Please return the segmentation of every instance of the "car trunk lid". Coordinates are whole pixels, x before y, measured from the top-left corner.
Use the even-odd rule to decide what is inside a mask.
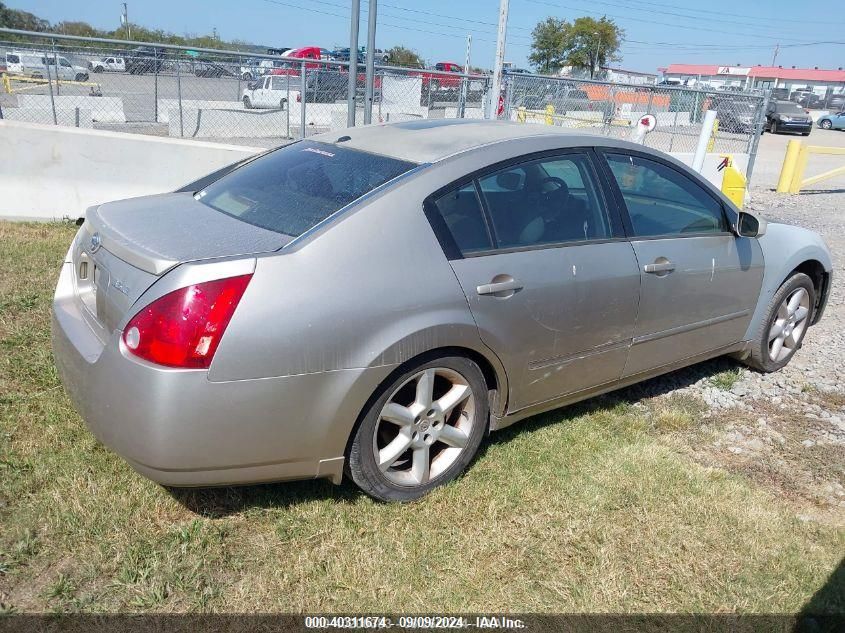
[[[277,250],[290,241],[291,237],[242,222],[196,201],[190,192],[150,196],[108,203],[88,209],[84,223],[71,249],[75,292],[84,309],[86,319],[103,342],[121,322],[133,304],[164,273],[182,263],[207,259],[255,254]]]

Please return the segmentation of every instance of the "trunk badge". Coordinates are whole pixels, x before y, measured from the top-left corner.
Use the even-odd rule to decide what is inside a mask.
[[[102,244],[102,241],[99,233],[95,232],[92,236],[90,242],[89,249],[89,253],[93,254],[98,251]]]

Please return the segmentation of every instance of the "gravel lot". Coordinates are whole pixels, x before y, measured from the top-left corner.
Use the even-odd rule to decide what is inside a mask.
[[[761,374],[725,357],[661,377],[632,388],[635,400],[651,395],[667,398],[690,397],[702,403],[704,410],[696,436],[686,447],[705,463],[727,468],[761,479],[796,500],[799,517],[845,525],[845,365],[845,293],[841,284],[845,274],[845,195],[836,191],[809,193],[794,196],[777,194],[768,189],[758,187],[752,191],[752,201],[748,207],[772,221],[798,225],[820,232],[832,251],[834,262],[834,286],[822,321],[808,331],[801,349],[786,368],[774,374]]]

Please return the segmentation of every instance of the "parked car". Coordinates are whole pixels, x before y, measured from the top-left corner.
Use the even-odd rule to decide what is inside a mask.
[[[717,115],[719,122],[719,129],[729,132],[746,134],[752,132],[755,128],[757,108],[756,102],[754,103],[741,99],[727,97],[720,98],[716,97],[711,101],[711,107],[717,110]]]
[[[845,94],[833,94],[826,98],[825,101],[824,107],[835,110],[840,110],[845,109]]]
[[[264,59],[247,59],[244,65],[240,67],[239,72],[241,79],[245,81],[251,81],[269,73],[271,70],[276,69],[286,68],[288,65],[283,58],[277,59]]]
[[[157,73],[161,72],[166,55],[164,50],[151,47],[138,47],[130,52],[125,59],[126,72],[133,74]]]
[[[786,132],[799,132],[805,136],[809,135],[812,129],[813,121],[807,112],[796,103],[789,101],[774,100],[769,102],[767,109],[765,129],[773,133]]]
[[[288,76],[279,76],[267,75],[256,80],[243,90],[241,99],[246,109],[286,109],[289,100],[296,100],[299,95],[299,80],[294,81]]]
[[[88,67],[90,71],[95,73],[110,72],[126,72],[126,67],[125,60],[121,57],[116,57],[111,56],[100,59],[88,61]]]
[[[202,77],[219,78],[225,76],[231,77],[235,75],[228,66],[218,61],[210,60],[198,60],[194,66],[194,74],[198,77]]]
[[[343,61],[347,62],[351,59],[349,47],[341,47],[333,50],[330,54],[330,59],[337,61]],[[357,56],[357,62],[361,64],[365,63],[365,58],[363,50],[359,50]]]
[[[829,129],[840,130],[845,129],[845,111],[829,114],[822,117],[818,120],[818,126],[821,128],[831,130]]]
[[[733,354],[761,371],[779,371],[800,348],[808,327],[820,321],[830,291],[832,260],[824,241],[810,230],[773,223],[735,207],[715,186],[675,158],[638,144],[539,126],[457,119],[416,121],[335,131],[292,143],[224,169],[174,192],[91,206],[61,268],[53,306],[53,348],[59,372],[71,398],[94,434],[145,476],[168,485],[220,485],[325,476],[338,484],[345,473],[367,494],[389,501],[410,501],[453,479],[470,464],[486,434],[533,415],[719,355]]]

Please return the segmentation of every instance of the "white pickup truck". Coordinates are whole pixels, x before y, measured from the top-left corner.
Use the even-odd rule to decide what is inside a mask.
[[[112,57],[111,56],[100,59],[88,61],[88,66],[91,71],[95,73],[108,72],[125,72],[126,70],[125,60],[121,57]]]
[[[298,101],[300,96],[299,85],[299,78],[285,75],[268,75],[258,79],[247,87],[242,94],[242,101],[246,109],[286,109],[289,102]]]

